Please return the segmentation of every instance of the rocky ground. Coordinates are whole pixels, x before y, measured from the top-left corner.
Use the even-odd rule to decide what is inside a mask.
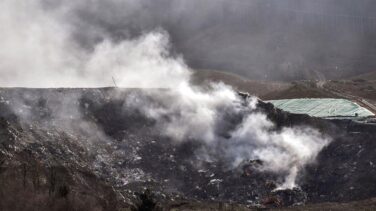
[[[257,110],[265,113],[277,126],[276,130],[286,126],[308,125],[333,138],[332,142],[320,153],[316,162],[306,167],[298,180],[299,189],[275,191],[278,175],[258,171],[257,165],[263,165],[260,160],[245,161],[235,169],[226,169],[222,162],[201,162],[198,168],[195,153],[202,143],[196,140],[191,140],[178,144],[170,140],[153,127],[156,121],[146,118],[137,111],[124,109],[126,96],[133,95],[144,96],[143,90],[106,88],[98,89],[0,89],[0,210],[147,210],[151,208],[162,210],[241,210],[265,208],[287,208],[296,210],[304,206],[325,206],[321,203],[344,203],[376,197],[376,159],[375,148],[376,126],[372,124],[364,124],[343,120],[330,121],[301,115],[288,114],[260,101]],[[228,121],[234,125],[240,117],[236,117]],[[167,90],[152,90],[157,93]]]

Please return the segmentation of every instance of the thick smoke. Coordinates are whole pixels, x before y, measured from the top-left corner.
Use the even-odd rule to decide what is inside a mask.
[[[197,151],[197,155],[200,160],[211,162],[224,162],[227,168],[233,169],[238,167],[247,160],[260,160],[264,163],[258,170],[276,173],[285,178],[278,186],[282,189],[295,187],[297,174],[307,164],[313,162],[321,149],[329,143],[330,139],[322,135],[314,129],[296,127],[276,130],[275,125],[262,113],[256,112],[257,98],[249,98],[245,104],[231,87],[221,84],[213,84],[207,91],[192,86],[187,83],[183,83],[174,89],[161,94],[152,91],[148,97],[143,98],[138,95],[128,97],[126,109],[137,109],[150,118],[156,120],[157,129],[173,140],[178,141],[198,140],[203,141],[203,148]],[[239,117],[234,121],[228,121],[232,117]]]
[[[308,163],[312,162],[324,146],[329,143],[329,139],[321,135],[318,131],[307,128],[285,128],[278,132],[271,130],[274,126],[266,117],[264,114],[254,114],[246,117],[238,129],[233,132],[231,140],[233,146],[236,146],[234,151],[232,146],[228,147],[235,157],[238,162],[244,157],[251,159],[259,159],[265,162],[261,170],[276,172],[285,172],[287,175],[283,184],[278,188],[291,188],[295,186],[295,181],[298,171]]]
[[[149,118],[154,119],[159,130],[165,135],[178,142],[189,140],[201,141],[204,147],[197,156],[210,160],[219,160],[225,162],[231,168],[237,167],[242,161],[249,159],[261,159],[265,164],[259,170],[273,172],[285,176],[285,181],[280,184],[280,188],[291,188],[295,186],[296,176],[303,166],[313,161],[321,149],[329,142],[328,138],[321,136],[317,131],[307,128],[285,128],[276,131],[272,122],[268,120],[265,114],[256,112],[257,99],[251,98],[244,102],[232,88],[223,84],[213,84],[205,88],[200,88],[190,85],[190,70],[181,57],[171,55],[168,33],[160,29],[143,33],[135,38],[131,33],[126,40],[121,32],[116,39],[104,29],[100,31],[96,26],[90,30],[91,24],[84,24],[80,18],[76,19],[76,10],[82,15],[91,10],[99,10],[94,5],[109,4],[109,11],[102,13],[111,16],[111,8],[116,9],[118,4],[140,8],[146,7],[136,1],[109,1],[105,3],[97,1],[82,1],[82,3],[70,3],[63,1],[60,5],[50,1],[31,1],[5,0],[0,2],[0,8],[4,11],[0,16],[0,23],[2,30],[0,57],[0,86],[52,87],[93,87],[113,85],[112,76],[116,81],[117,85],[121,87],[152,88],[170,88],[155,95],[150,91],[151,101],[146,97],[135,95],[127,97],[124,109],[136,109]],[[87,29],[89,33],[94,33],[87,43],[77,42],[80,38],[90,38],[83,35]],[[89,131],[92,126],[83,120],[83,130]],[[77,34],[77,25],[82,26],[82,34]],[[60,108],[55,111],[62,114],[68,110]],[[82,5],[89,5],[88,11],[82,11]],[[228,120],[235,117],[235,126]],[[125,10],[126,15],[132,14],[132,10]],[[73,115],[80,116],[74,113],[80,109],[74,110]],[[24,118],[30,118],[27,113]],[[68,15],[74,16],[70,20]]]
[[[2,28],[2,37],[0,41],[0,86],[17,87],[87,87],[114,86],[113,77],[118,86],[148,88],[173,87],[182,80],[186,81],[190,73],[179,58],[170,59],[166,48],[161,48],[157,45],[168,46],[168,36],[161,32],[145,34],[137,38],[118,42],[113,41],[110,37],[105,37],[89,51],[84,48],[74,41],[72,27],[68,22],[63,20],[70,13],[66,11],[47,11],[43,9],[40,1],[33,1],[29,2],[4,0],[0,4],[0,8],[4,11],[0,17],[0,24]]]

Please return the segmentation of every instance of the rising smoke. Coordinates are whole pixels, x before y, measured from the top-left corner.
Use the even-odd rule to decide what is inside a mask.
[[[167,136],[176,141],[199,140],[205,144],[197,153],[198,158],[210,162],[224,162],[227,168],[233,169],[238,167],[246,160],[261,160],[264,164],[258,170],[276,173],[284,176],[284,181],[280,183],[278,188],[284,189],[296,187],[296,180],[298,173],[305,165],[313,162],[320,151],[330,142],[330,138],[324,136],[314,129],[296,127],[276,130],[275,125],[262,113],[255,111],[257,104],[257,98],[248,99],[245,105],[233,89],[223,84],[212,84],[209,90],[203,90],[184,82],[168,92],[162,94],[151,92],[149,97],[153,98],[152,102],[132,96],[127,100],[127,109],[137,109],[150,118],[156,121],[157,129]],[[231,122],[228,118],[240,116],[240,121]],[[225,130],[230,134],[224,134]]]
[[[159,87],[173,87],[182,80],[186,80],[189,74],[179,58],[171,59],[164,48],[158,48],[159,41],[168,46],[168,37],[162,33],[153,33],[129,40],[124,40],[116,43],[108,37],[103,37],[102,41],[98,43],[89,51],[81,47],[78,43],[74,42],[72,28],[67,21],[62,21],[66,16],[61,15],[69,12],[64,11],[52,12],[43,10],[41,1],[24,2],[20,1],[1,1],[0,6],[4,11],[0,17],[0,24],[2,28],[2,34],[0,56],[0,86],[43,87],[86,87],[109,86],[113,85],[112,77],[116,78],[118,85],[128,87],[140,87],[144,88]],[[142,59],[147,56],[148,60]]]
[[[131,96],[126,99],[125,109],[138,109],[143,115],[156,121],[158,129],[165,135],[178,142],[189,140],[201,140],[204,144],[202,151],[207,159],[222,160],[234,169],[241,161],[249,159],[261,159],[265,164],[260,170],[287,175],[284,182],[280,184],[280,188],[291,188],[295,186],[297,173],[307,164],[314,161],[316,156],[330,140],[314,130],[307,128],[286,128],[276,131],[272,122],[268,120],[265,114],[255,112],[257,100],[253,98],[249,99],[245,105],[243,101],[231,87],[223,84],[212,84],[204,89],[190,85],[190,70],[181,56],[172,56],[168,33],[160,29],[154,29],[154,24],[150,24],[152,31],[142,33],[138,36],[126,28],[115,36],[107,30],[84,21],[110,21],[108,27],[128,26],[128,22],[122,23],[123,18],[132,17],[136,12],[141,20],[148,19],[147,14],[138,14],[136,11],[148,8],[148,4],[143,4],[138,1],[82,1],[78,3],[45,1],[4,0],[0,2],[0,7],[3,12],[0,16],[0,23],[2,34],[0,41],[0,86],[42,87],[89,87],[112,86],[112,76],[116,79],[117,85],[123,87],[148,88],[169,88],[169,90],[152,96],[156,104],[138,96]],[[225,124],[228,116],[241,116],[241,120],[234,129]],[[112,10],[120,10],[126,7],[119,19],[112,19]],[[74,108],[72,113],[68,109],[60,108],[55,112],[79,116]],[[95,20],[92,11],[101,10],[108,8]],[[83,127],[90,131],[91,125],[84,121]],[[26,119],[30,119],[30,112],[26,115],[18,114]],[[225,129],[230,131],[226,136],[220,133]],[[85,20],[80,17],[86,14],[91,18]],[[110,16],[110,19],[101,20],[102,16]],[[80,27],[82,31],[76,29]]]

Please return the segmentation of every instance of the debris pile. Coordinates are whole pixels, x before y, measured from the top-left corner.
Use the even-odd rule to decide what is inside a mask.
[[[113,210],[143,206],[158,206],[172,202],[197,203],[233,203],[256,207],[277,207],[294,206],[314,202],[345,201],[363,199],[376,196],[376,188],[372,185],[376,180],[376,156],[373,150],[376,143],[373,139],[376,130],[370,126],[365,132],[355,133],[358,127],[350,127],[339,120],[331,121],[302,115],[285,113],[268,103],[259,102],[256,112],[264,112],[276,124],[276,128],[295,125],[308,125],[334,137],[334,141],[321,152],[316,162],[306,167],[298,179],[298,187],[290,190],[279,190],[278,186],[282,181],[280,176],[275,173],[260,170],[265,164],[261,159],[243,160],[236,169],[229,169],[225,163],[202,160],[195,155],[202,143],[192,140],[177,144],[152,127],[155,122],[135,111],[124,111],[123,95],[143,91],[106,88],[102,89],[53,89],[49,90],[29,89],[2,89],[0,93],[0,178],[4,188],[0,192],[3,197],[7,192],[8,196],[30,193],[36,191],[48,199],[65,199],[72,202],[70,206],[80,207],[77,201],[88,202],[90,210],[99,207],[106,210]],[[59,107],[47,107],[51,102],[71,104],[76,104],[81,111],[68,111],[72,115],[62,116]],[[15,202],[9,197],[0,202],[0,208]],[[25,202],[25,206],[32,206],[33,202]]]

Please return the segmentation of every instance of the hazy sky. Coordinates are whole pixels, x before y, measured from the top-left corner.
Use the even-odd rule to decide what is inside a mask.
[[[161,26],[170,33],[174,48],[178,53],[182,53],[189,65],[195,68],[227,70],[253,78],[274,79],[294,79],[310,77],[339,77],[367,71],[376,70],[376,43],[373,38],[376,33],[376,16],[373,12],[376,8],[376,2],[371,0],[282,0],[234,0],[230,1],[218,0],[113,0],[106,1],[90,0],[75,4],[71,17],[71,21],[77,28],[75,35],[80,44],[89,48],[96,42],[101,40],[101,33],[109,35],[115,40],[121,40]],[[54,0],[49,0],[48,8],[57,8]],[[65,4],[60,2],[60,7]]]
[[[2,78],[11,77],[14,71],[7,67],[17,64],[22,69],[22,64],[11,59],[22,57],[27,62],[32,61],[35,67],[52,67],[68,63],[80,63],[86,53],[91,54],[105,39],[115,43],[135,38],[150,31],[165,29],[170,36],[172,53],[182,56],[188,65],[195,69],[214,69],[232,72],[254,79],[282,79],[286,80],[310,78],[315,79],[343,77],[365,72],[376,70],[376,16],[374,12],[376,8],[376,1],[372,0],[220,0],[83,0],[76,1],[64,0],[42,0],[34,2],[42,2],[42,8],[30,9],[32,3],[15,0],[12,4],[4,0],[0,8],[3,12],[0,18],[2,22],[2,55],[4,69],[12,74],[7,74]],[[39,63],[26,55],[44,55],[52,50],[58,55],[69,54],[57,59],[50,54],[51,59],[46,63],[44,58],[40,57]],[[43,41],[43,51],[35,51],[35,39]],[[26,43],[23,36],[34,33],[39,36],[28,36]]]

